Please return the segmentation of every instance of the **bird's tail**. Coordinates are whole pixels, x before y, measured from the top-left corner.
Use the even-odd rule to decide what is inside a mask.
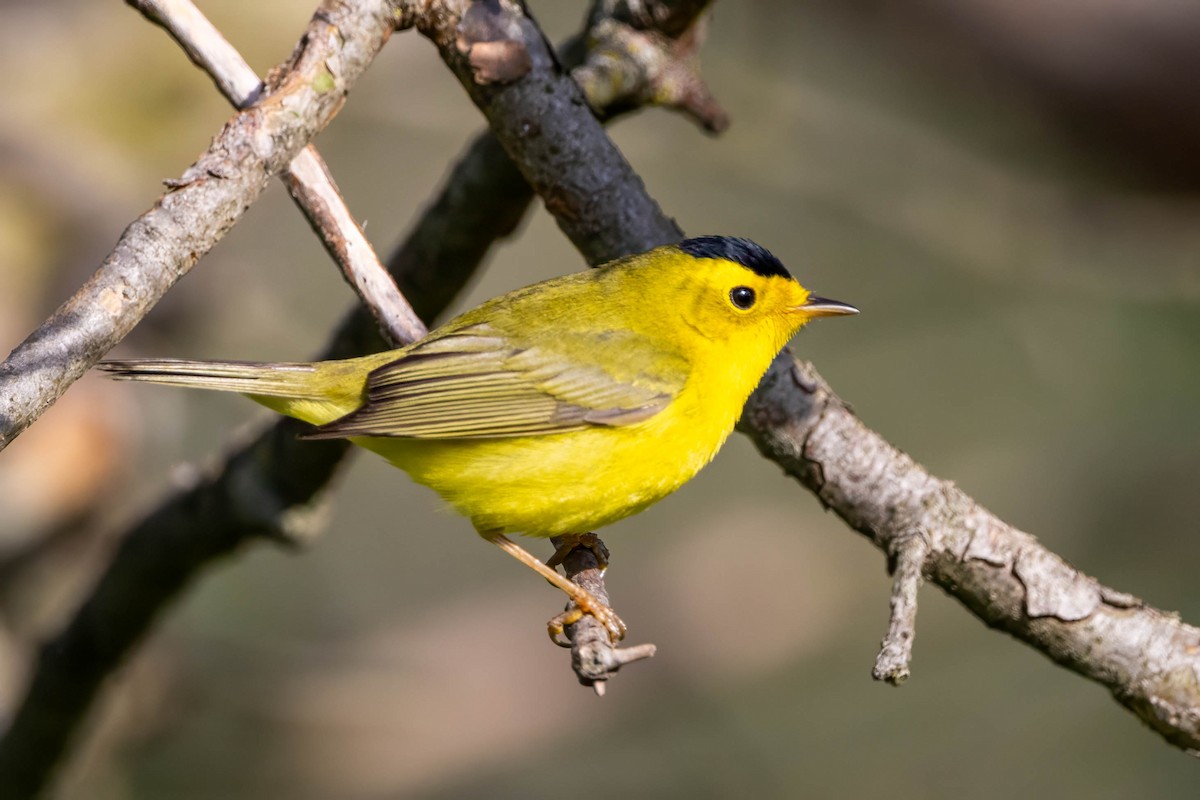
[[[316,424],[323,424],[345,415],[361,404],[365,373],[356,374],[351,362],[295,363],[265,363],[230,361],[194,361],[175,359],[102,360],[97,367],[116,379],[146,382],[175,386],[242,393],[278,412]]]
[[[177,359],[136,359],[132,360],[111,360],[99,362],[98,368],[109,373],[116,379],[148,382],[169,385],[267,396],[316,399],[322,395],[316,376],[315,365],[303,363],[265,363],[226,361],[193,361]]]

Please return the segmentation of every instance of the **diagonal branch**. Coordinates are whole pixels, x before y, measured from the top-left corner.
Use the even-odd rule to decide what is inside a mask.
[[[490,128],[566,235],[593,265],[682,238],[682,232],[645,191],[641,179],[603,133],[578,85],[560,68],[541,31],[514,0],[474,4],[468,0],[444,0],[441,14],[431,15],[417,27],[436,44],[442,57],[487,118]],[[478,72],[477,50],[484,45],[498,51],[503,43],[510,53],[522,53],[527,70],[515,77],[494,78]]]
[[[109,349],[124,337],[178,279],[232,227],[265,187],[336,114],[353,84],[363,74],[396,25],[395,4],[384,0],[326,0],[313,18],[290,60],[275,72],[258,103],[231,118],[206,151],[147,212],[127,228],[112,251],[88,282],[0,364],[0,450],[13,440]]]
[[[285,168],[283,177],[290,193],[348,282],[374,317],[385,337],[395,346],[415,341],[426,334],[425,327],[396,286],[348,208],[315,146],[309,143]],[[238,109],[246,108],[258,100],[263,84],[242,57],[190,0],[127,0],[149,20],[165,29],[198,67],[208,73],[219,90]]]
[[[1073,568],[1027,533],[1013,528],[982,507],[951,482],[938,479],[861,422],[809,364],[796,361],[786,352],[774,365],[745,409],[741,427],[763,454],[816,494],[820,501],[884,551],[904,553],[916,541],[924,574],[988,625],[1007,632],[1067,668],[1105,686],[1119,702],[1177,747],[1200,755],[1200,630],[1131,596],[1105,586]]]
[[[1001,628],[1073,671],[1103,684],[1124,705],[1175,746],[1200,753],[1200,630],[1074,570],[1031,537],[1000,522],[952,485],[934,478],[856,419],[811,370],[798,367],[787,353],[781,354],[748,404],[740,426],[765,453],[816,493],[823,503],[887,552],[918,529],[932,541],[921,571],[989,625]],[[423,30],[434,42],[527,180],[539,191],[562,229],[591,262],[596,263],[679,238],[679,227],[648,198],[639,179],[584,105],[577,87],[557,70],[539,29],[515,0],[501,0],[486,6],[487,19],[480,19],[482,5],[447,1],[448,12]],[[486,31],[496,40],[525,51],[532,70],[514,83],[479,81],[461,45],[461,30]],[[900,615],[916,614],[905,591]],[[911,585],[913,565],[906,562],[905,573]]]

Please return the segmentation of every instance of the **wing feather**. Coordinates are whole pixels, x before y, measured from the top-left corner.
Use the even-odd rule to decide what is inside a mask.
[[[397,360],[375,370],[368,378],[366,402],[357,410],[320,428],[309,438],[337,438],[351,436],[432,438],[498,438],[570,432],[598,425],[617,426],[636,424],[661,411],[685,384],[688,366],[683,359],[665,356],[642,339],[626,332],[570,332],[549,343],[527,344],[493,332],[487,324],[477,324],[416,344]],[[614,369],[603,369],[594,362],[596,354],[606,354]]]

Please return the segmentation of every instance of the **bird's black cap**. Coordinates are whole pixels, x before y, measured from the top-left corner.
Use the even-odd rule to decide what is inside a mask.
[[[682,240],[677,246],[684,252],[696,258],[711,258],[728,260],[742,265],[761,276],[777,276],[791,279],[792,277],[777,257],[755,242],[744,238],[720,236],[703,236]]]

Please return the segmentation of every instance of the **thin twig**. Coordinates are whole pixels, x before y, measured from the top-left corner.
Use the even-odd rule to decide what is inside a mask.
[[[347,206],[324,161],[313,144],[308,144],[286,167],[283,177],[291,195],[301,209],[347,281],[376,319],[385,338],[395,346],[410,343],[424,336],[426,328],[397,287]],[[236,50],[190,0],[127,0],[149,20],[165,29],[198,67],[208,74],[225,97],[238,109],[247,108],[259,98],[263,83]]]
[[[180,46],[194,64],[210,76],[221,93],[239,109],[247,108],[258,100],[265,85],[241,55],[190,0],[125,0],[151,22],[163,28]]]
[[[624,665],[654,656],[657,648],[652,643],[617,648],[611,640],[605,626],[592,616],[586,615],[567,628],[566,633],[571,643],[572,667],[582,685],[592,687],[599,696],[604,696],[606,684]],[[605,565],[601,564],[591,546],[578,545],[561,560],[566,577],[581,586],[602,603],[609,604],[609,598],[604,579]],[[607,549],[599,537],[594,537],[595,546],[607,553]],[[557,548],[562,545],[557,537],[551,540]]]
[[[591,19],[587,61],[571,73],[594,109],[614,110],[625,106],[657,105],[678,109],[711,134],[719,134],[728,127],[730,120],[700,75],[699,51],[707,32],[706,2],[682,2],[606,0],[596,4]]]
[[[353,84],[362,75],[397,24],[396,4],[387,0],[328,0],[313,18],[291,59],[280,68],[258,104],[233,116],[196,163],[170,184],[170,190],[124,231],[115,248],[84,286],[0,364],[0,450],[46,410],[79,377],[135,326],[171,286],[236,223],[265,187],[336,114]]]
[[[311,225],[320,237],[326,249],[340,267],[343,275],[376,320],[385,338],[394,346],[409,344],[425,336],[427,329],[384,267],[361,228],[351,214],[324,162],[310,144],[289,165],[285,178],[291,196],[303,210]]]

